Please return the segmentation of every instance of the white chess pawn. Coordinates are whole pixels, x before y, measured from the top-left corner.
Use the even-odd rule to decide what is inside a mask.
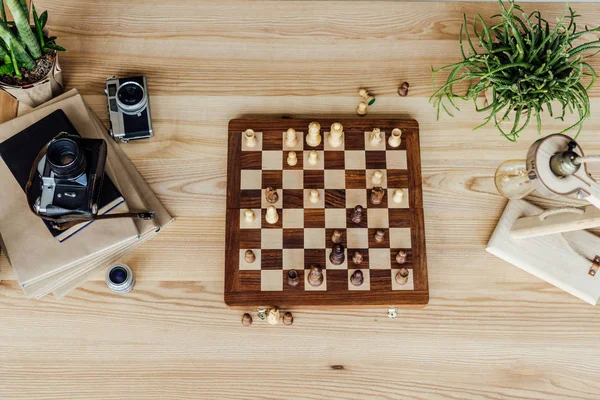
[[[343,125],[337,122],[332,124],[330,129],[330,133],[328,137],[328,142],[331,147],[335,148],[340,147],[343,141]]]
[[[391,134],[388,139],[388,144],[392,147],[399,147],[401,143],[401,137],[402,131],[398,128],[394,128],[391,133]]]
[[[251,223],[255,220],[255,215],[253,210],[251,209],[246,209],[244,213],[246,222]]]
[[[286,146],[289,147],[295,147],[297,143],[297,135],[295,129],[291,128],[290,128],[286,131],[285,142]]]
[[[320,132],[320,128],[321,130],[320,124],[317,122],[311,122],[309,125],[308,129],[308,133],[306,137],[306,142],[309,146],[314,147],[318,146],[321,142],[322,138]]]
[[[356,112],[359,116],[363,116],[367,114],[367,104],[363,101],[362,101],[358,104]]]
[[[317,165],[318,163],[318,152],[315,150],[311,150],[309,154],[308,161],[310,165]]]
[[[318,190],[314,189],[313,188],[310,192],[309,197],[310,202],[314,204],[318,203],[320,198],[320,196]]]
[[[271,205],[267,207],[267,209],[265,217],[266,222],[270,224],[274,224],[278,222],[279,218],[279,216],[275,206]]]
[[[381,137],[381,132],[379,128],[374,128],[370,135],[370,142],[372,146],[376,146],[380,144],[383,140],[382,135]]]
[[[249,149],[256,146],[258,142],[255,133],[252,129],[247,129],[244,133],[244,137],[246,141],[246,145]]]
[[[291,151],[288,153],[287,162],[289,166],[295,166],[297,163],[297,155],[295,151]]]
[[[400,189],[396,189],[393,194],[393,196],[392,198],[395,203],[402,203],[404,196],[404,191]]]
[[[372,181],[375,186],[379,186],[382,184],[383,178],[383,174],[381,170],[377,170],[373,173],[372,180]]]

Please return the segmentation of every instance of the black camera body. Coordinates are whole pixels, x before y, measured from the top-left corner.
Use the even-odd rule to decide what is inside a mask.
[[[78,214],[96,216],[98,212],[98,206],[107,155],[107,143],[102,139],[85,139],[78,136],[65,133],[62,133],[48,143],[46,152],[39,162],[37,168],[41,183],[41,193],[34,205],[34,209],[40,216],[57,217],[69,214]]]
[[[108,99],[108,105],[111,128],[110,131],[112,137],[123,142],[127,142],[130,140],[149,138],[153,136],[152,126],[147,88],[147,82],[145,76],[140,76],[120,79],[113,76],[107,79],[106,84],[105,93]]]

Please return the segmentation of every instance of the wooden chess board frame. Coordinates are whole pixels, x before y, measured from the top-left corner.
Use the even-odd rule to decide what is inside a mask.
[[[418,121],[414,120],[347,118],[315,118],[311,119],[279,118],[244,118],[231,120],[229,124],[228,151],[226,232],[224,292],[226,304],[233,307],[281,307],[290,308],[296,306],[326,307],[345,306],[392,306],[428,304],[429,296],[423,209],[421,168]],[[367,200],[365,213],[372,209],[389,211],[389,228],[386,232],[387,237],[392,226],[402,230],[410,229],[410,248],[402,247],[408,254],[407,262],[401,266],[395,262],[390,238],[386,238],[387,248],[391,255],[390,266],[376,269],[369,268],[368,291],[349,287],[348,281],[351,271],[363,267],[352,264],[351,254],[346,256],[346,269],[327,269],[329,265],[325,259],[320,264],[325,274],[326,289],[307,287],[301,275],[299,287],[287,286],[286,270],[291,269],[290,265],[284,266],[282,252],[287,248],[285,236],[272,242],[284,242],[270,250],[262,249],[263,255],[268,255],[243,268],[243,251],[248,248],[261,249],[266,236],[280,231],[301,235],[308,228],[286,230],[281,220],[291,203],[293,208],[303,210],[305,224],[313,225],[312,215],[321,222],[323,218],[307,208],[301,192],[312,188],[323,189],[325,213],[330,208],[337,209],[335,193],[341,190],[327,189],[319,176],[311,180],[314,173],[304,174],[302,189],[286,190],[281,181],[282,170],[306,170],[303,164],[303,151],[317,149],[325,164],[316,170],[343,169],[345,177],[344,203],[348,184],[352,186],[366,179],[370,165],[387,173],[384,188],[400,188],[408,191],[408,206],[391,208],[391,190],[386,192],[387,202],[375,207]],[[283,188],[277,206],[281,221],[269,227],[264,221],[265,208],[264,188],[270,185],[279,190]],[[286,164],[287,152],[284,148],[284,132],[292,127],[298,132],[298,165],[291,167]],[[333,122],[340,122],[344,128],[344,149],[327,149],[327,134]],[[366,159],[365,168],[340,168],[347,156],[339,155],[356,149],[360,154],[361,146]],[[311,121],[318,121],[321,126],[322,143],[317,147],[309,147],[304,140]],[[295,243],[291,246],[304,252],[304,264],[292,268],[305,274],[313,261],[310,254],[324,251],[319,248],[305,249],[305,244]],[[385,136],[382,149],[369,149],[367,133],[375,128],[379,128]],[[241,136],[246,129],[254,129],[259,140],[257,148],[246,149]],[[409,269],[410,285],[399,286],[393,281],[395,270],[402,267]],[[257,210],[255,229],[245,229],[242,212],[248,208]],[[402,129],[402,142],[399,148],[393,148],[387,143],[388,135],[395,128]],[[396,156],[394,152],[405,152],[405,168],[389,168],[389,159]],[[251,172],[244,172],[244,178],[262,176],[256,189],[249,181],[242,182],[242,170]],[[333,229],[323,226],[325,233],[325,253],[333,245],[327,237]],[[369,254],[373,246],[370,236],[374,228],[366,225],[360,228],[368,228]],[[349,212],[350,203],[338,207]],[[265,282],[275,286],[265,289]],[[339,154],[327,155],[335,150]],[[281,274],[281,283],[276,281]]]

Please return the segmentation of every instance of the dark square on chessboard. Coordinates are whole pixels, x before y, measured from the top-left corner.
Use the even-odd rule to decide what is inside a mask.
[[[262,141],[263,151],[274,151],[278,150],[283,151],[283,131],[263,131],[263,136]]]
[[[325,209],[317,208],[310,209],[306,208],[308,209],[304,209],[304,228],[325,228]]]
[[[364,130],[351,127],[344,127],[344,133],[345,139],[344,137],[345,150],[365,150]]]
[[[239,229],[239,243],[240,249],[244,249],[261,248],[261,229]]]
[[[287,228],[283,230],[283,249],[304,249],[304,228]]]
[[[408,248],[392,248],[391,251],[391,262],[392,268],[403,268],[412,269],[413,267],[413,256],[412,249]],[[397,263],[396,258],[397,255],[400,250],[404,251],[406,254],[406,262],[402,265]]]
[[[284,216],[283,212],[279,208],[277,211],[279,215],[278,221],[273,224],[271,224],[267,222],[265,217],[266,215],[267,209],[263,208],[261,211],[261,228],[264,229],[282,229]]]
[[[346,189],[361,189],[366,188],[366,170],[345,170],[345,185]]]
[[[333,247],[334,243],[332,241],[332,237],[335,230],[338,230],[342,234],[341,239],[342,239],[340,243],[341,244],[346,248],[347,248],[347,232],[345,228],[326,228],[325,233],[325,237],[327,248],[329,248]]]
[[[275,249],[261,249],[261,270],[267,270],[282,269],[282,256],[283,250]]]
[[[304,286],[305,282],[304,275],[305,271],[301,266],[296,267],[298,268],[293,268],[297,271],[299,279],[297,286],[291,286],[287,284],[288,278],[287,274],[289,270],[282,270],[283,276],[283,291],[288,292],[302,292],[305,290]]]
[[[346,226],[349,228],[367,228],[368,226],[368,213],[366,209],[364,209],[362,213],[362,217],[360,223],[355,223],[351,218],[354,211],[354,209],[352,208],[347,208],[346,211],[346,215],[347,217],[346,222]]]
[[[325,169],[345,169],[345,155],[344,151],[324,151],[324,158],[325,156],[324,163]]]
[[[304,189],[283,189],[283,209],[294,208],[304,208]]]
[[[286,170],[302,170],[303,168],[303,158],[304,154],[303,151],[296,151],[297,164],[293,166],[290,166],[287,161],[289,153],[289,151],[284,151],[283,154],[283,169]]]
[[[390,234],[389,229],[385,228],[368,228],[368,234],[369,248],[390,248],[390,240],[389,236]],[[384,235],[383,241],[379,244],[375,239],[375,235],[378,230],[383,231]]]
[[[346,200],[345,189],[325,189],[325,208],[346,208]]]
[[[362,269],[369,269],[369,253],[368,248],[348,248],[347,250],[349,261],[349,268]],[[363,258],[361,263],[359,264],[354,264],[352,260],[354,255],[356,251],[360,252]]]
[[[380,170],[386,169],[386,151],[370,151],[365,153],[366,157],[366,169],[382,169]]]
[[[280,170],[262,170],[262,189],[266,189],[267,187],[271,187],[275,189],[281,189],[283,186],[283,177],[282,179],[283,172]]]
[[[304,189],[324,189],[324,170],[304,170]]]
[[[326,249],[325,248],[321,249],[304,249],[304,261],[305,269],[310,269],[312,265],[316,265],[320,266],[324,269],[326,269]]]
[[[389,222],[390,228],[411,228],[411,220],[410,209],[403,208],[397,208],[395,209],[388,209],[389,218]]]
[[[244,209],[248,208],[252,209],[253,208],[261,208],[261,197],[262,193],[261,190],[240,190],[240,208]]]
[[[240,159],[240,165],[242,170],[255,169],[262,169],[262,152],[258,151],[245,151],[241,152]]]

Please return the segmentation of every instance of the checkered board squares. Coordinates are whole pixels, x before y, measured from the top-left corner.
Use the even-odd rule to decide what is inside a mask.
[[[428,287],[425,254],[418,135],[418,126],[415,121],[354,119],[350,120],[320,120],[322,141],[314,148],[306,144],[306,134],[310,120],[274,119],[243,119],[231,121],[229,129],[229,157],[227,203],[227,246],[225,276],[225,297],[227,304],[234,306],[309,306],[422,304],[428,301]],[[331,237],[336,229],[342,233],[341,243],[345,248],[345,261],[339,265],[332,264],[330,260],[333,244]],[[340,122],[344,127],[343,143],[335,148],[329,145],[329,128],[333,122]],[[316,287],[308,284],[308,275],[312,265],[321,266],[323,273],[323,283]],[[394,148],[386,141],[394,127],[402,130],[401,146]],[[374,186],[382,186],[385,194],[380,204],[371,203],[371,191]],[[273,224],[266,222],[265,216],[269,205],[275,205],[279,219]],[[255,131],[256,145],[249,148],[242,134],[247,128]],[[273,204],[266,202],[265,190],[268,186],[277,190],[278,200]],[[297,143],[289,147],[285,141],[287,128],[296,129]],[[394,280],[401,267],[409,271],[408,281],[402,285]],[[295,286],[288,285],[287,272],[293,269],[297,271],[300,282]],[[363,273],[363,284],[354,287],[350,277],[357,269]],[[361,222],[355,223],[351,217],[356,204],[364,208]],[[380,128],[382,141],[374,144],[369,139],[374,128]],[[317,150],[318,162],[314,166],[307,162],[311,150]],[[286,162],[290,151],[296,152],[297,163],[291,166]],[[372,179],[375,171],[382,171],[381,184],[374,185]],[[401,265],[395,259],[399,251],[406,252],[406,262]],[[254,253],[255,260],[249,264],[245,259],[247,249]],[[247,221],[244,214],[250,208],[256,217],[253,221]],[[319,193],[318,202],[310,202],[311,189]],[[402,201],[395,203],[393,197],[396,191],[402,191]],[[378,230],[384,231],[384,239],[379,242],[374,238]],[[363,256],[357,265],[352,258],[357,251]]]

